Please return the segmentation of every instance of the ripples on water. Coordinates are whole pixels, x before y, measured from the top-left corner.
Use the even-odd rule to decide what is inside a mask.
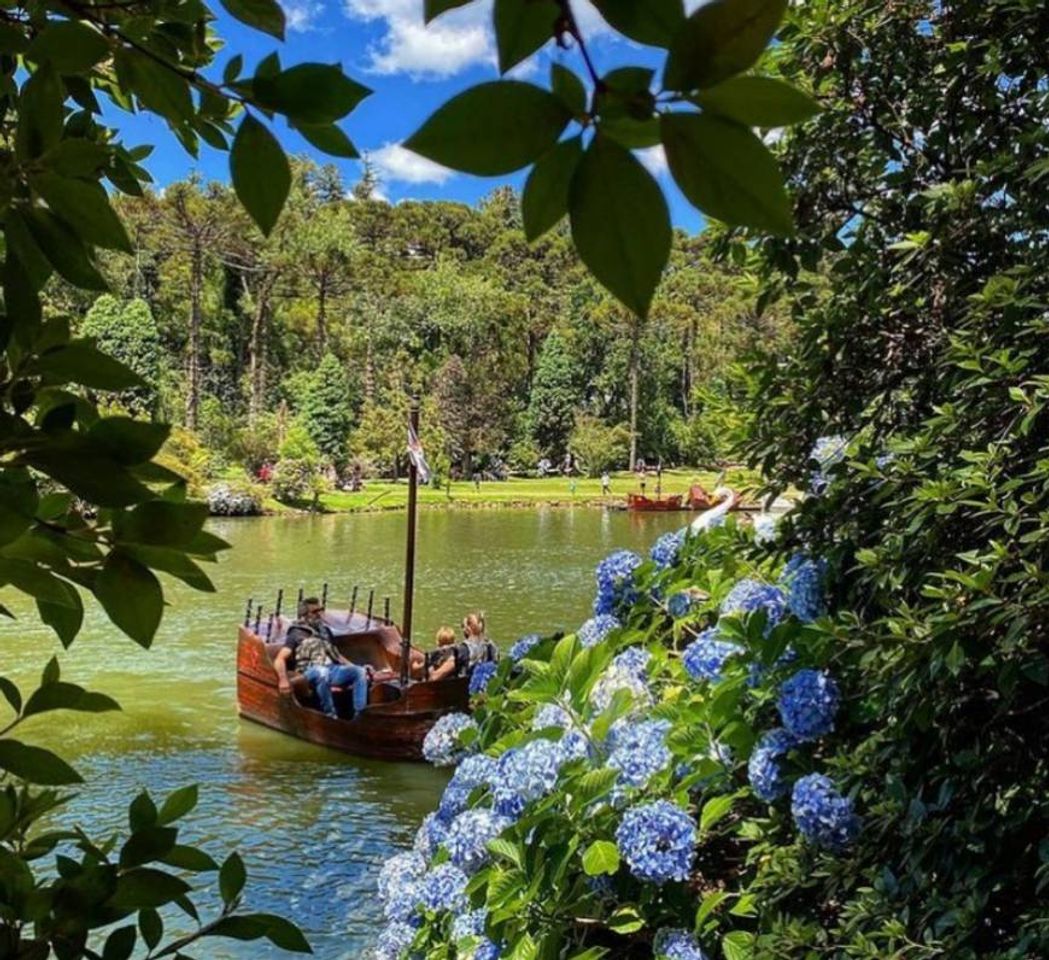
[[[26,607],[23,623],[2,626],[7,651],[15,630],[38,651],[40,667],[52,649],[60,654],[64,678],[106,691],[122,702],[123,713],[75,718],[55,713],[26,725],[34,741],[60,751],[84,772],[88,785],[63,816],[97,836],[126,831],[126,803],[143,786],[156,798],[190,782],[201,784],[200,804],[185,822],[186,836],[218,857],[236,846],[249,869],[249,908],[288,915],[303,927],[319,960],[363,957],[381,919],[373,887],[378,868],[390,851],[409,846],[419,821],[436,803],[448,775],[421,764],[387,764],[348,757],[237,720],[235,701],[235,628],[249,595],[270,605],[279,584],[293,601],[299,584],[319,593],[324,580],[331,582],[331,606],[345,606],[351,583],[375,587],[378,599],[390,594],[399,620],[404,521],[402,514],[223,521],[210,527],[235,546],[209,573],[219,590],[203,595],[169,582],[164,585],[170,605],[153,650],[143,651],[114,632],[97,609],[91,611],[73,649],[64,653]],[[466,609],[484,608],[493,637],[507,644],[524,632],[574,628],[590,611],[593,565],[612,548],[646,549],[661,532],[681,525],[686,515],[642,516],[582,510],[431,512],[420,515],[416,624],[424,643],[442,623],[456,624]],[[209,959],[287,956],[268,946],[214,939],[194,954]]]

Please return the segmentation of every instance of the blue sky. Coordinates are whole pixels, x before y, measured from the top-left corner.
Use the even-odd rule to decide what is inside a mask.
[[[284,44],[235,22],[214,4],[220,15],[217,29],[228,45],[218,58],[216,75],[232,54],[242,53],[249,72],[260,59],[277,48],[285,67],[305,60],[342,64],[349,74],[375,91],[341,124],[360,151],[367,151],[380,173],[382,194],[394,203],[403,199],[450,199],[473,203],[502,182],[520,187],[524,177],[484,179],[443,170],[398,146],[434,109],[464,87],[498,77],[490,22],[492,0],[478,0],[425,26],[422,21],[422,0],[282,0],[289,24]],[[202,145],[199,160],[188,157],[163,123],[148,115],[112,117],[123,130],[126,144],[153,143],[157,148],[145,164],[160,186],[196,170],[209,179],[228,180],[228,155]],[[627,63],[657,66],[659,52],[616,39],[595,11],[584,0],[574,5],[599,71]],[[701,228],[702,219],[676,191],[666,171],[665,159],[658,147],[641,157],[667,190],[674,223],[692,232]],[[545,84],[554,58],[582,73],[578,51],[559,51],[553,43],[513,72],[515,76]],[[275,131],[289,152],[308,154],[321,161],[331,162],[278,120]],[[349,184],[360,176],[358,162],[337,160]]]

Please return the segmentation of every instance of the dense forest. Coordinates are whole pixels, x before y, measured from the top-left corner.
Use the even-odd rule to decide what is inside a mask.
[[[454,202],[385,202],[371,168],[349,187],[336,169],[295,162],[292,196],[275,230],[265,239],[246,216],[228,187],[191,179],[139,197],[120,197],[116,204],[134,244],[134,253],[105,252],[100,264],[112,291],[95,301],[61,283],[50,290],[51,308],[82,317],[79,331],[131,365],[148,385],[121,395],[121,407],[179,425],[170,444],[179,467],[194,477],[243,465],[253,474],[266,462],[284,464],[277,472],[288,496],[304,496],[318,473],[360,468],[366,475],[394,475],[403,468],[404,426],[410,396],[421,398],[426,445],[439,475],[469,475],[476,470],[532,471],[543,457],[558,465],[569,451],[587,472],[632,465],[636,457],[668,463],[714,463],[725,454],[723,417],[735,359],[786,334],[776,312],[755,310],[754,281],[745,264],[720,262],[714,255],[717,237],[676,235],[671,264],[647,321],[639,322],[594,282],[578,260],[564,226],[529,245],[521,229],[518,197],[508,188],[495,189],[476,209]]]

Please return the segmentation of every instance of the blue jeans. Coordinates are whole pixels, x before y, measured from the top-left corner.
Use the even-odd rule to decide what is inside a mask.
[[[314,688],[324,713],[335,717],[336,713],[331,686],[347,687],[352,684],[353,708],[358,713],[366,707],[368,696],[368,681],[367,674],[363,667],[350,664],[338,664],[326,666],[308,666],[303,674]]]

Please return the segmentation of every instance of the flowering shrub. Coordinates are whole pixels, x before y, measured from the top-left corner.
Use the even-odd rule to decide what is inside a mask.
[[[459,763],[436,810],[421,826],[412,855],[382,873],[383,890],[403,875],[407,908],[386,913],[392,923],[416,923],[416,935],[402,956],[446,956],[451,960],[526,954],[555,938],[571,956],[591,948],[626,957],[706,958],[753,943],[757,892],[779,868],[784,851],[826,858],[828,871],[863,838],[863,812],[845,792],[852,783],[840,761],[832,762],[834,729],[844,710],[842,690],[824,661],[827,647],[810,615],[817,599],[822,606],[829,570],[811,558],[784,562],[733,517],[721,528],[694,535],[676,534],[673,558],[661,548],[647,561],[618,552],[598,566],[598,608],[607,609],[561,639],[530,638],[494,672],[472,716],[444,717],[427,738],[425,755],[439,764]],[[688,619],[673,615],[671,599],[680,593],[689,599]]]
[[[470,676],[468,687],[468,691],[470,695],[478,695],[485,692],[490,682],[495,675],[498,669],[498,664],[493,661],[486,661],[476,665],[473,669]]]

